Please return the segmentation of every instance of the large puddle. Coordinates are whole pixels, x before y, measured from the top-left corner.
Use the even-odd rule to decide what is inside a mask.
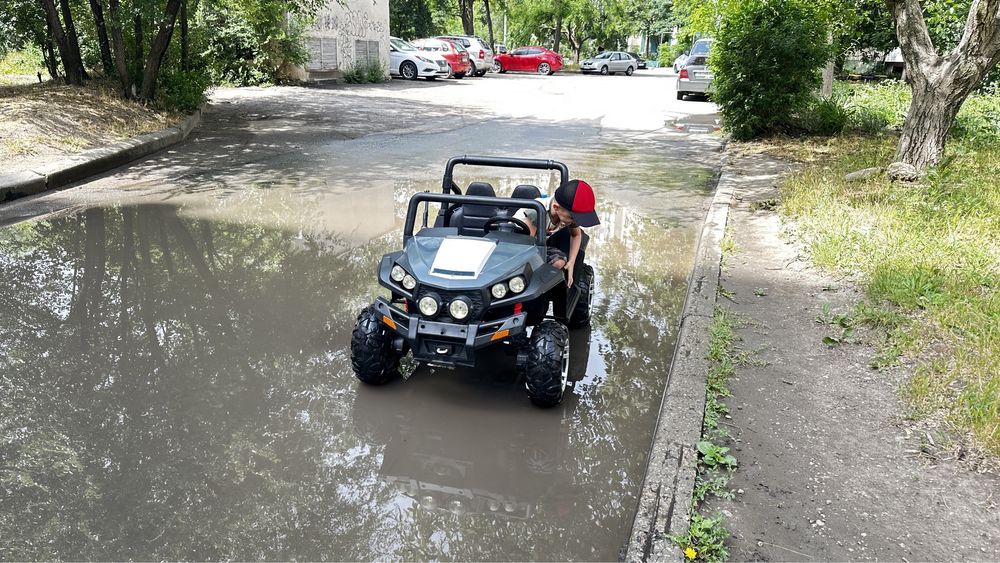
[[[671,185],[640,166],[600,172],[608,179],[627,174],[621,190],[602,194],[602,227],[593,230],[588,257],[598,276],[592,328],[573,332],[571,343],[571,393],[556,409],[533,408],[512,373],[514,359],[501,352],[483,356],[476,370],[417,369],[408,380],[377,388],[360,386],[350,369],[349,338],[355,315],[379,290],[373,273],[380,255],[400,247],[401,212],[410,193],[439,187],[435,182],[397,181],[394,188],[320,189],[255,186],[233,194],[181,194],[154,204],[91,206],[0,230],[0,559],[149,560],[153,559],[330,560],[406,559],[615,560],[627,538],[671,355],[697,228],[707,193],[703,169]],[[493,179],[503,196],[517,183],[547,181],[545,176]]]

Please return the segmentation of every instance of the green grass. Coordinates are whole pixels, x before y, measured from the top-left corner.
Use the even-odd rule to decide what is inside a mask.
[[[24,50],[7,52],[0,60],[0,75],[34,75],[38,72],[46,74],[41,52],[37,47],[30,47]]]
[[[669,537],[682,551],[687,559],[696,559],[700,561],[726,561],[729,555],[724,543],[730,534],[721,515],[705,516],[699,512],[700,504],[710,495],[730,499],[734,496],[728,486],[730,476],[737,466],[737,459],[730,453],[730,449],[714,442],[727,438],[728,432],[719,427],[720,419],[728,413],[728,408],[722,400],[731,395],[727,381],[735,372],[735,368],[743,361],[741,356],[734,353],[736,318],[722,307],[717,307],[710,328],[708,353],[709,369],[707,376],[706,405],[703,427],[703,439],[697,443],[699,458],[693,496],[693,506],[688,529],[685,533]]]
[[[944,412],[959,431],[970,433],[978,443],[996,455],[1000,455],[1000,182],[1000,142],[981,124],[973,135],[966,130],[952,140],[943,163],[920,184],[890,183],[883,176],[852,184],[842,180],[845,173],[866,167],[887,165],[891,161],[897,139],[890,135],[837,137],[829,140],[796,141],[797,149],[821,156],[784,183],[781,213],[795,221],[795,229],[808,246],[817,265],[857,276],[872,304],[860,317],[862,322],[883,327],[888,336],[875,365],[888,365],[901,355],[915,363],[915,372],[902,391],[912,417]],[[976,116],[988,115],[995,102],[978,101],[979,106],[963,113]]]

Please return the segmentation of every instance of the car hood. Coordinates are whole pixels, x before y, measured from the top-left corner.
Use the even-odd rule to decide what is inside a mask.
[[[421,284],[449,290],[479,289],[507,279],[512,276],[523,272],[525,264],[534,269],[543,264],[542,247],[531,244],[522,244],[493,239],[463,236],[429,237],[416,236],[412,239],[404,252],[411,273]]]

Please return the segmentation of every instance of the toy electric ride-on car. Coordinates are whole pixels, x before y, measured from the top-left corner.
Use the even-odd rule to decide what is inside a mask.
[[[529,399],[538,406],[554,406],[562,400],[567,383],[569,348],[568,330],[589,324],[594,270],[582,262],[576,265],[573,286],[567,289],[565,274],[548,263],[546,241],[547,211],[537,199],[541,194],[537,186],[517,185],[509,198],[497,197],[488,182],[472,182],[464,195],[452,178],[456,164],[527,169],[559,170],[561,183],[568,182],[568,169],[564,163],[548,160],[463,156],[449,159],[444,173],[442,193],[421,192],[410,198],[403,233],[403,250],[384,255],[378,269],[379,283],[391,291],[390,299],[381,297],[360,312],[351,340],[352,366],[358,379],[368,384],[385,384],[399,375],[399,359],[409,351],[415,361],[440,366],[475,366],[478,350],[500,344],[517,357],[515,365],[523,374]],[[535,209],[539,223],[534,237],[526,223],[514,216],[518,209]],[[441,204],[433,226],[427,226],[431,203]],[[422,229],[413,233],[421,203],[424,207]],[[589,239],[584,234],[580,257]]]

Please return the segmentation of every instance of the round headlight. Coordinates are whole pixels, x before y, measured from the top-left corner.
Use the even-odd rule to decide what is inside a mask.
[[[414,289],[416,285],[416,280],[410,274],[406,274],[402,280],[402,284],[405,289],[410,290]]]
[[[499,299],[503,298],[507,293],[507,287],[504,283],[499,283],[492,286],[491,291],[494,298]]]
[[[392,267],[390,274],[390,278],[397,283],[403,280],[406,275],[405,270],[397,264]]]
[[[449,312],[452,317],[457,320],[462,320],[469,316],[469,304],[460,299],[455,299],[449,305]]]
[[[418,305],[421,314],[425,316],[431,317],[437,314],[439,305],[436,299],[431,296],[424,296],[419,300]]]
[[[512,292],[516,293],[520,293],[524,291],[525,287],[525,279],[521,276],[516,276],[510,280],[508,284]]]

